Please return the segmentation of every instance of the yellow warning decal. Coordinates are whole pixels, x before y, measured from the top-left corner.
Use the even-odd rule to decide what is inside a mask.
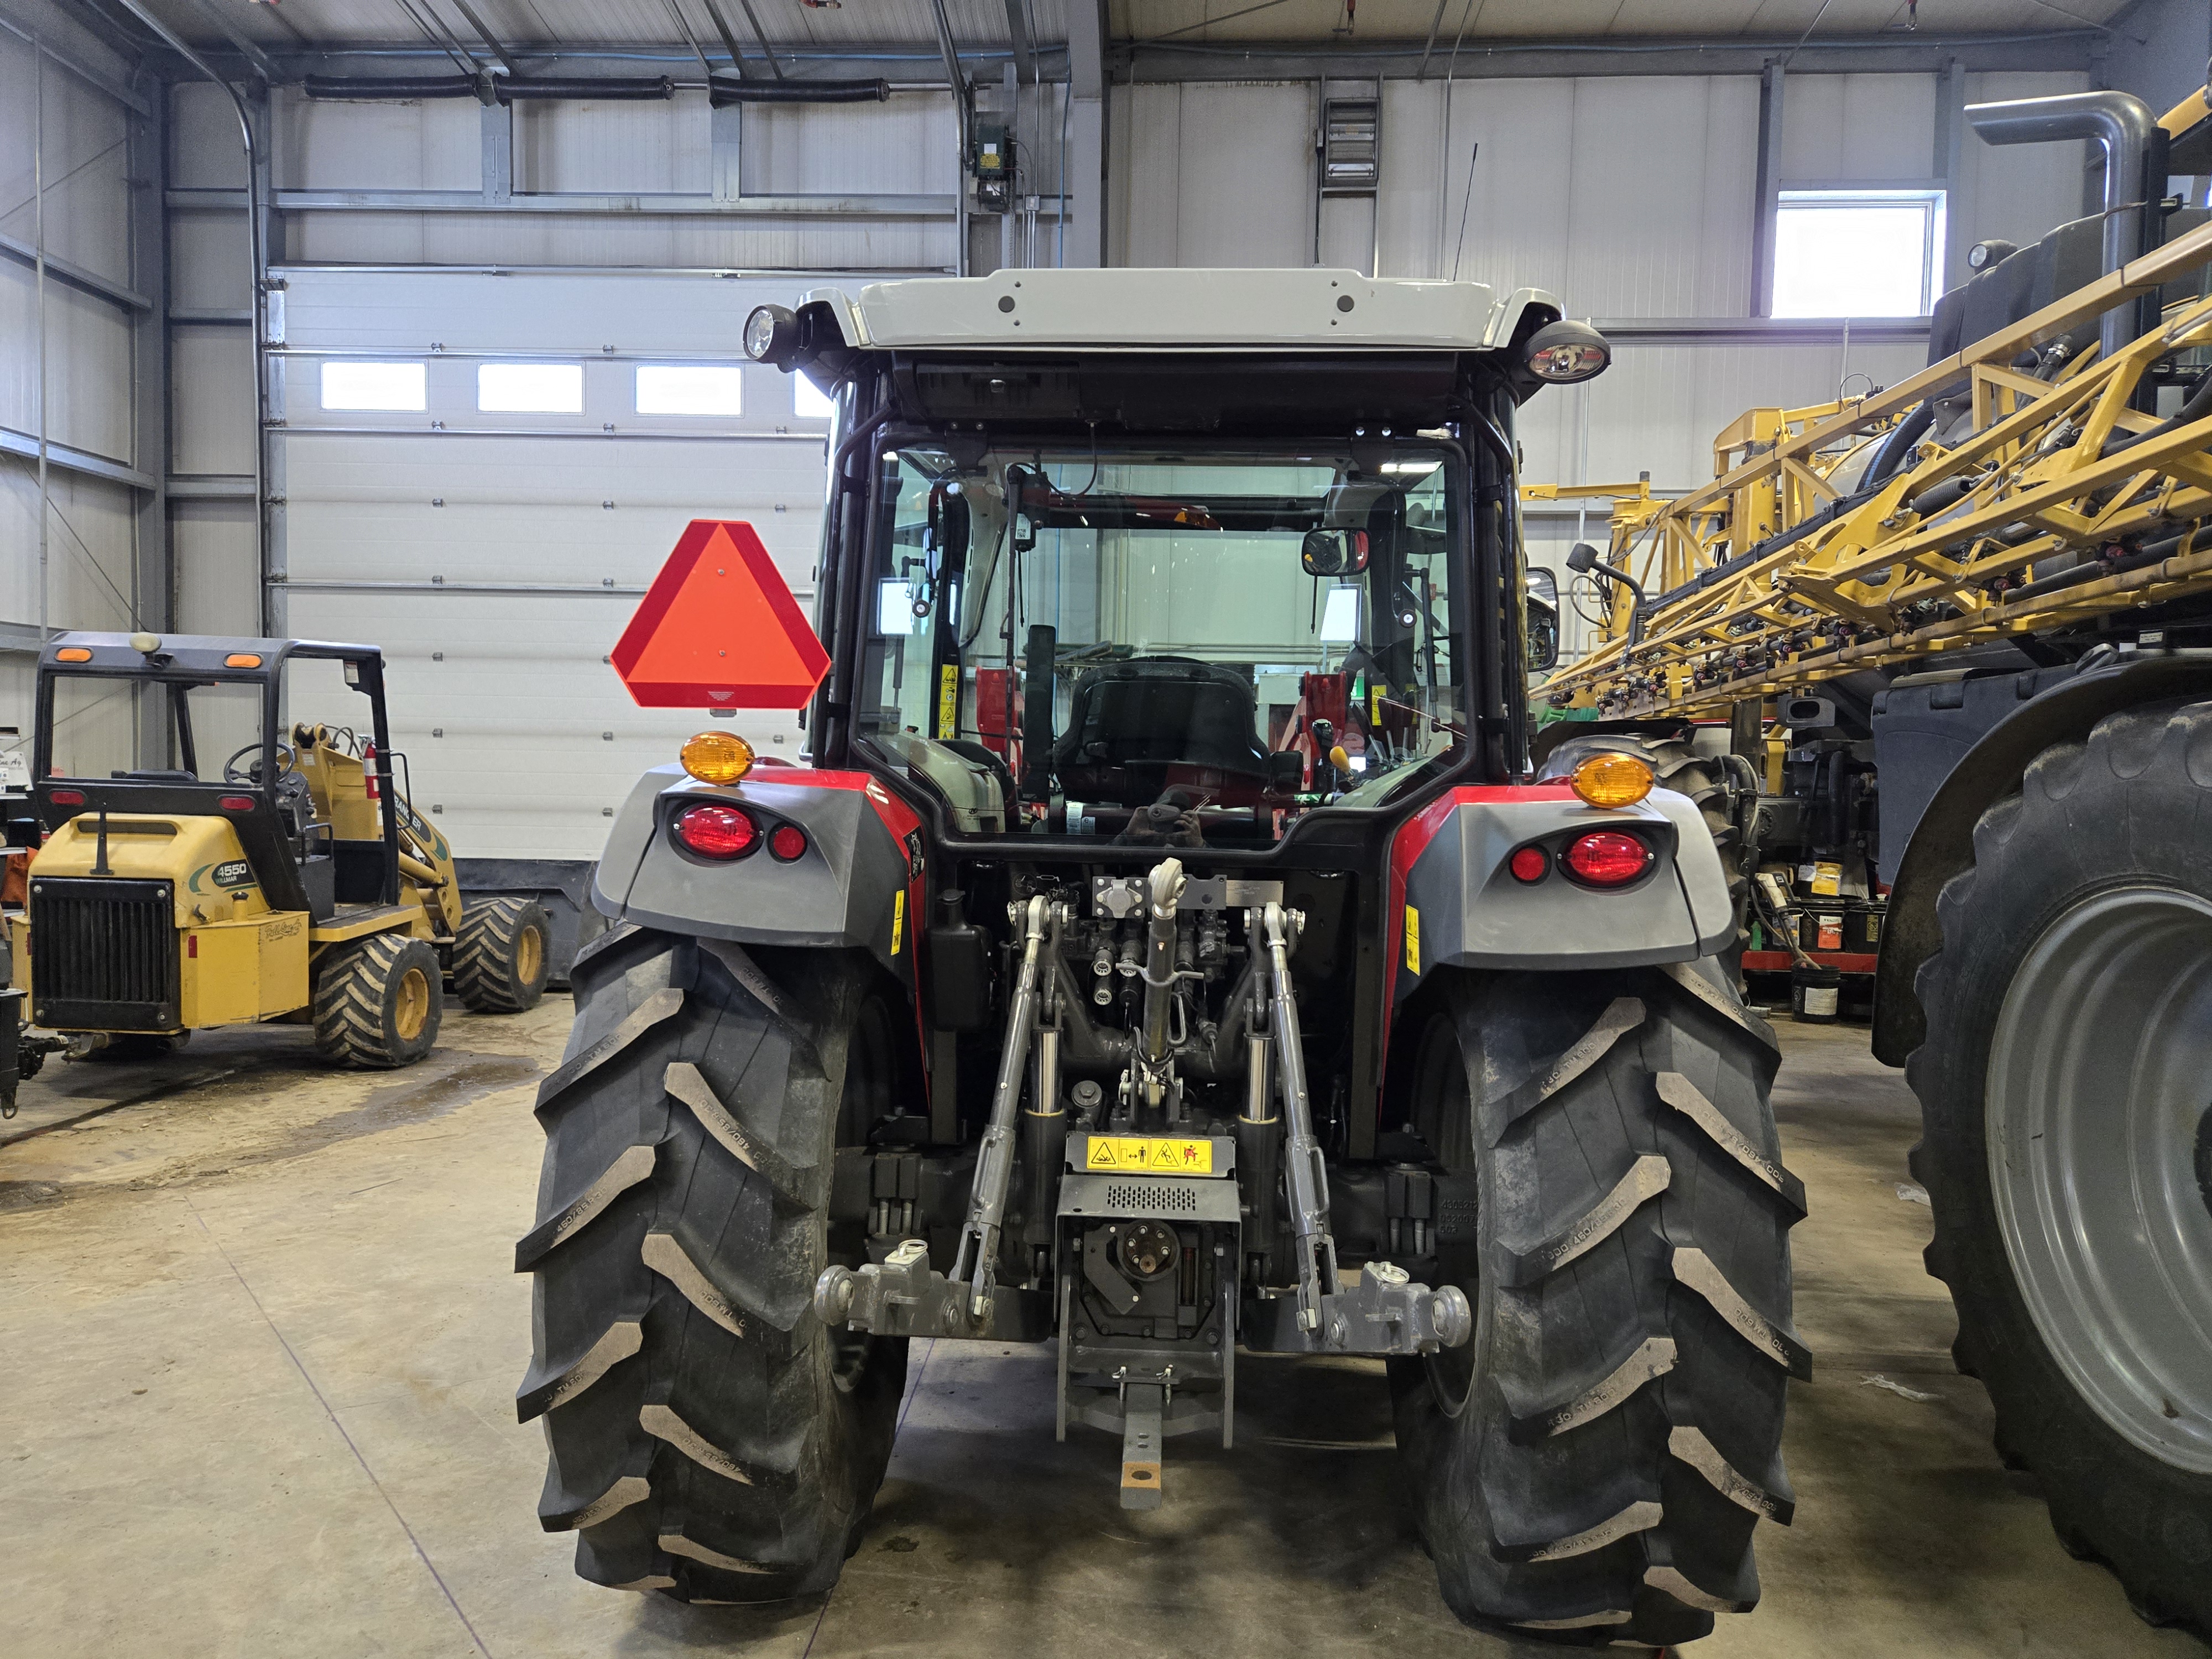
[[[893,922],[890,953],[895,957],[900,953],[902,939],[904,912],[906,904],[906,890],[902,888],[895,891]]]
[[[1212,1174],[1212,1146],[1210,1139],[1107,1136],[1091,1135],[1084,1160],[1086,1170],[1130,1173],[1208,1175]]]
[[[936,736],[939,740],[950,740],[957,735],[957,714],[962,671],[957,663],[946,663],[941,667]]]
[[[1405,928],[1405,966],[1409,974],[1418,975],[1420,971],[1419,920],[1418,910],[1410,904],[1406,908]]]

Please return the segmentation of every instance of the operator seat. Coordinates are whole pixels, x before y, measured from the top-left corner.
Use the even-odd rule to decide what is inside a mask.
[[[1053,769],[1062,790],[1073,798],[1139,808],[1159,799],[1175,768],[1177,781],[1210,786],[1201,775],[1218,773],[1220,784],[1243,793],[1263,788],[1269,773],[1269,756],[1256,738],[1256,696],[1249,679],[1233,669],[1181,656],[1136,658],[1091,668],[1075,684],[1067,728],[1052,750]]]

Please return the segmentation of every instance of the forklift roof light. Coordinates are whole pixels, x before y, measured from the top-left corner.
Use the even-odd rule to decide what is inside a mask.
[[[263,658],[257,653],[240,653],[228,655],[225,659],[225,665],[233,668],[260,668],[263,665]]]
[[[56,653],[58,661],[79,663],[91,661],[93,653],[88,648],[77,647],[61,647]]]

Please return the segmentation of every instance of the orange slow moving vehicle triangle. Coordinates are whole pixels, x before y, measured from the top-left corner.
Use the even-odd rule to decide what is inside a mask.
[[[797,708],[805,704],[828,671],[829,657],[753,528],[744,521],[693,520],[680,538],[612,652],[612,663],[640,707]]]

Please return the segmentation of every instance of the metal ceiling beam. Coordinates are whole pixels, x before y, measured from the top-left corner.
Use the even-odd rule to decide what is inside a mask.
[[[681,10],[677,0],[664,0],[664,5],[696,58],[703,73],[711,77],[714,69],[702,46]]]
[[[535,213],[617,216],[736,215],[794,218],[949,219],[955,216],[957,198],[950,194],[839,193],[744,196],[731,199],[688,193],[521,193],[496,206],[489,206],[481,191],[420,190],[278,190],[272,204],[278,212],[387,213]],[[170,209],[238,208],[245,204],[245,193],[233,188],[171,188],[164,197]]]
[[[742,79],[744,74],[744,58],[737,41],[733,30],[716,0],[702,0],[729,54],[734,71]]]
[[[520,75],[521,71],[512,56],[495,37],[467,0],[453,0],[453,3],[485,45],[511,75]]]
[[[197,9],[210,20],[218,30],[250,64],[265,84],[272,84],[281,76],[276,66],[258,45],[234,27],[212,0],[193,0]]]
[[[481,67],[443,27],[441,21],[434,30],[431,24],[437,21],[434,12],[428,21],[410,0],[395,0],[398,7],[431,45],[469,75],[474,76],[481,72]]]
[[[1024,0],[1006,0],[1010,42],[1016,68],[1019,75],[1025,78],[1033,78],[1035,74],[1035,53],[1030,35]]]
[[[785,78],[785,72],[767,38],[754,9],[752,0],[740,0],[740,3],[757,40],[775,78],[781,80]]]
[[[1757,75],[1766,60],[1798,46],[1798,42],[1722,36],[1626,38],[1587,37],[1469,39],[1460,48],[1457,70],[1462,79],[1668,75]],[[1422,37],[1329,44],[1291,40],[1214,43],[1178,40],[1148,45],[1115,41],[1110,53],[1113,80],[1152,82],[1313,78],[1325,69],[1334,76],[1415,79],[1429,49]],[[1790,64],[1790,73],[1936,72],[1953,57],[1973,70],[2085,70],[2098,33],[2083,29],[1978,34],[1921,32],[1818,38],[1805,42]]]

